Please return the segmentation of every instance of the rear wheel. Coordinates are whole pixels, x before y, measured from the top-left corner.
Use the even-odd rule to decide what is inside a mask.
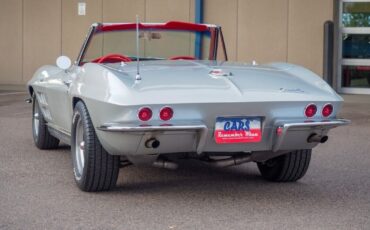
[[[41,110],[40,107],[39,103],[36,96],[34,94],[33,96],[33,114],[32,121],[33,139],[36,146],[40,149],[54,149],[58,147],[59,145],[59,139],[56,138],[50,134],[47,126],[47,122],[45,120]]]
[[[79,188],[84,191],[92,192],[108,190],[115,187],[119,171],[119,166],[120,160],[119,156],[110,155],[102,146],[96,135],[93,125],[86,107],[84,103],[80,100],[75,106],[72,124],[72,132],[71,149],[75,180]]]
[[[270,181],[279,182],[293,182],[298,180],[304,176],[308,168],[310,162],[312,149],[306,150],[297,150],[289,153],[269,160],[263,163],[257,163],[259,170],[264,178]]]

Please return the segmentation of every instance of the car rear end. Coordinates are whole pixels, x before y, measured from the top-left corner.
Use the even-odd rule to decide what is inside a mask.
[[[350,121],[338,119],[336,115],[340,109],[343,100],[321,79],[311,72],[296,66],[279,64],[259,66],[224,64],[207,62],[171,61],[154,61],[145,63],[141,70],[141,80],[135,81],[136,66],[129,64],[127,66],[111,65],[105,68],[98,65],[89,64],[79,90],[85,95],[84,100],[89,110],[99,139],[106,150],[113,155],[137,156],[141,155],[191,152],[198,153],[212,153],[269,152],[287,151],[299,149],[311,149],[321,142],[325,141],[328,131],[332,128],[346,124]],[[103,71],[107,79],[94,75],[92,71]],[[160,114],[167,109],[167,113],[167,118]],[[94,91],[89,86],[94,86]]]
[[[95,114],[97,133],[102,144],[113,155],[136,155],[190,152],[202,153],[206,152],[219,153],[225,153],[269,151],[274,152],[285,150],[304,149],[311,149],[319,143],[324,142],[330,129],[338,126],[348,124],[347,120],[337,119],[336,114],[342,103],[338,101],[308,102],[297,101],[293,102],[275,102],[214,103],[182,104],[154,104],[135,106],[115,106],[109,105],[109,109],[101,110],[101,114]],[[106,116],[104,111],[110,110],[112,116],[107,120],[99,120]]]

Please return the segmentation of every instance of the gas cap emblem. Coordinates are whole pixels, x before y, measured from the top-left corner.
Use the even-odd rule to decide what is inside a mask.
[[[226,72],[221,69],[214,69],[210,71],[209,74],[210,76],[215,77],[226,76],[224,77],[228,76],[232,76],[232,73],[230,72]]]

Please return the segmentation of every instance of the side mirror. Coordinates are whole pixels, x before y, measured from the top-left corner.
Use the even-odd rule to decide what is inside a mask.
[[[61,69],[66,70],[70,68],[71,66],[71,62],[70,58],[69,58],[66,56],[61,56],[57,58],[56,63],[57,67],[59,67]]]

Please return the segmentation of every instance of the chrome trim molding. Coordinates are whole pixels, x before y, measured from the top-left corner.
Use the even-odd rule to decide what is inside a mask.
[[[48,129],[51,135],[57,138],[63,142],[69,145],[71,145],[71,137],[70,133],[57,127],[56,126],[49,123],[47,124],[48,128]]]
[[[87,34],[85,37],[84,43],[83,44],[81,48],[77,58],[75,62],[78,66],[80,66],[85,54],[87,48],[91,40],[92,36],[95,32],[96,29],[99,25],[99,23],[95,23],[91,25]]]
[[[195,130],[206,129],[208,128],[204,125],[161,125],[163,126],[155,125],[148,125],[138,126],[120,125],[110,124],[107,124],[97,127],[97,129],[102,131],[117,132],[142,132],[163,131],[170,131]]]

